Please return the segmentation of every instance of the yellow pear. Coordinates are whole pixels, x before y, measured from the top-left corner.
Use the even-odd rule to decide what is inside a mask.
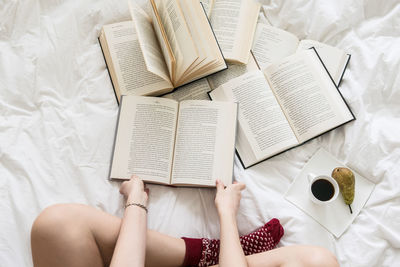
[[[352,214],[351,205],[354,199],[355,185],[355,177],[353,173],[350,169],[343,167],[339,167],[334,169],[331,175],[337,182],[339,186],[342,195],[346,204],[349,205]]]

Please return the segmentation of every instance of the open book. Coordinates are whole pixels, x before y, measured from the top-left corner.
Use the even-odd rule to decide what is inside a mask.
[[[354,119],[355,118],[324,66],[315,49],[309,49],[295,54],[269,66],[262,71],[249,72],[224,84],[211,92],[210,95],[213,100],[228,101],[239,101],[238,130],[236,148],[240,158],[245,168],[292,148]]]
[[[348,63],[350,59],[350,55],[339,49],[313,40],[300,40],[294,35],[288,32],[278,28],[261,23],[258,22],[252,48],[253,53],[258,63],[262,69],[273,63],[282,59],[299,51],[305,50],[314,47],[317,51],[337,86],[339,85]]]
[[[210,17],[210,21],[224,56],[227,61],[231,63],[240,63],[245,64],[249,61],[251,47],[253,40],[261,4],[253,0],[208,0],[206,5],[209,9]]]
[[[172,99],[140,96],[123,96],[121,101],[119,118],[116,135],[110,175],[110,179],[129,179],[132,174],[136,174],[147,182],[170,185],[189,186],[215,186],[215,180],[220,179],[226,184],[232,184],[233,165],[237,116],[237,103],[229,102],[219,102],[199,100],[189,100],[178,102]]]
[[[138,95],[160,95],[171,91],[175,88],[191,82],[227,68],[225,61],[202,5],[198,0],[163,0],[149,0],[151,5],[150,14],[148,14],[132,1],[129,2],[133,22],[124,22],[104,26],[99,37],[100,42],[106,61],[118,100],[123,95],[133,94]]]
[[[120,101],[121,95],[158,95],[173,90],[172,84],[168,81],[147,70],[136,32],[132,21],[127,21],[103,26],[99,39],[114,89],[117,100]]]

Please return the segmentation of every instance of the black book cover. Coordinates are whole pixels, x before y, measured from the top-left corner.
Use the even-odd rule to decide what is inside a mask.
[[[347,54],[348,58],[343,70],[339,81],[337,85],[337,87],[339,87],[343,79],[344,74],[347,68],[351,58],[351,54]]]

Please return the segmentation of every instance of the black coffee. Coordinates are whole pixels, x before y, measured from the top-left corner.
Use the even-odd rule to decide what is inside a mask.
[[[313,194],[318,200],[323,201],[327,201],[331,199],[334,195],[335,191],[334,186],[327,180],[323,179],[319,179],[315,181],[314,181],[311,187],[311,190]]]

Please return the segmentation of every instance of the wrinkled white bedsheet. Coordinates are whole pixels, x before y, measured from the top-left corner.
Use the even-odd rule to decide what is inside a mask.
[[[398,0],[339,0],[335,1],[313,0],[263,1],[263,12],[268,15],[271,24],[292,32],[299,37],[317,40],[342,48],[353,55],[341,86],[341,91],[351,107],[357,120],[306,144],[246,170],[242,168],[236,158],[234,172],[236,180],[247,183],[247,189],[243,194],[238,220],[240,234],[246,234],[273,217],[279,218],[286,231],[279,246],[295,244],[310,244],[324,246],[336,254],[342,266],[400,266],[400,16],[400,4]],[[107,180],[117,115],[117,105],[97,38],[102,25],[129,19],[126,1],[96,0],[75,1],[29,0],[2,0],[0,4],[0,267],[32,266],[29,235],[32,222],[42,209],[52,204],[67,202],[85,203],[118,216],[122,214],[122,199],[118,191],[118,183]],[[343,162],[378,184],[365,207],[345,233],[338,240],[307,215],[283,199],[283,194],[306,162],[319,147],[323,147]],[[149,227],[174,236],[218,237],[218,217],[213,205],[214,191],[210,189],[175,188],[150,185]]]

